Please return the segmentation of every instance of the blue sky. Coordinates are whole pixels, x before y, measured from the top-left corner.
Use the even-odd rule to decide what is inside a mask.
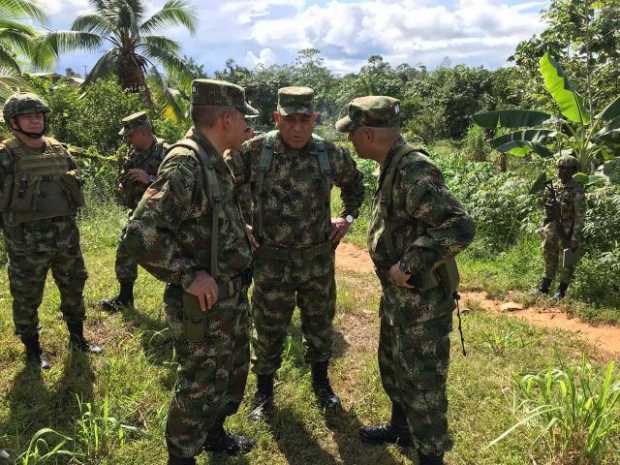
[[[358,70],[371,54],[379,54],[395,66],[401,63],[423,64],[432,69],[447,57],[452,64],[482,65],[492,68],[504,65],[518,42],[530,37],[545,28],[539,13],[550,0],[376,0],[372,1],[350,0],[268,0],[238,1],[190,0],[197,9],[198,27],[194,37],[181,29],[166,30],[166,35],[182,43],[183,54],[191,56],[209,72],[223,68],[226,59],[232,58],[241,65],[252,67],[260,63],[266,65],[292,63],[298,49],[314,47],[321,51],[328,67],[339,74]],[[49,15],[49,29],[68,29],[77,15],[89,12],[89,0],[40,0]],[[94,65],[97,54],[72,53],[62,56],[57,68],[61,72],[69,66],[80,73]],[[166,0],[144,0],[149,13],[154,13]]]

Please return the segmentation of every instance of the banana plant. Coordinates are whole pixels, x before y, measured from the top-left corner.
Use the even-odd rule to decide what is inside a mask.
[[[582,173],[577,177],[582,181],[601,181],[603,177],[589,177],[598,167],[607,163],[616,166],[616,158],[620,153],[620,96],[599,113],[594,116],[587,111],[582,98],[577,92],[560,65],[547,53],[539,60],[539,70],[544,82],[545,89],[549,92],[558,111],[555,116],[545,112],[520,109],[478,113],[472,117],[474,122],[481,127],[492,130],[513,131],[490,140],[491,145],[499,152],[521,157],[533,152],[543,157],[551,157],[568,153],[576,157],[588,174]],[[613,179],[607,175],[607,180]]]

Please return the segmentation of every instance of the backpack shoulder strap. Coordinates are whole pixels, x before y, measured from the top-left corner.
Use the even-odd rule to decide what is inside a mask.
[[[313,142],[313,148],[312,152],[318,159],[321,171],[325,178],[327,178],[330,183],[333,183],[334,174],[331,166],[329,162],[329,158],[325,141],[324,139],[318,136],[313,134],[312,136]]]
[[[263,143],[260,156],[258,162],[255,187],[256,185],[256,203],[255,210],[256,224],[254,225],[256,228],[256,233],[259,237],[263,230],[262,192],[264,185],[264,179],[271,166],[273,158],[273,151],[275,142],[279,132],[276,129],[267,133],[263,139]]]
[[[214,161],[198,143],[191,139],[187,138],[180,141],[169,147],[166,152],[166,156],[170,154],[172,150],[178,147],[186,148],[193,151],[200,165],[208,201],[212,206],[211,229],[210,266],[210,274],[215,278],[218,273],[218,260],[219,218],[222,205],[222,195],[219,182],[217,178],[214,166]]]

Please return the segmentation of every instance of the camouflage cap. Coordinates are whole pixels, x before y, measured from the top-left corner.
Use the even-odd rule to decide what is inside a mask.
[[[10,96],[6,101],[3,108],[3,118],[6,124],[9,124],[11,118],[19,115],[33,113],[49,113],[50,109],[46,102],[40,97],[33,93],[19,92]]]
[[[350,132],[359,127],[365,126],[383,128],[396,128],[400,127],[400,103],[397,99],[386,96],[367,96],[354,99],[347,105],[347,116],[338,120],[335,126],[338,131],[343,132]]]
[[[131,131],[138,128],[152,128],[150,121],[146,112],[142,111],[140,112],[134,113],[126,117],[121,120],[122,127],[118,134],[121,136],[123,136],[127,134]]]
[[[562,155],[557,161],[557,168],[564,168],[572,170],[576,172],[581,169],[579,161],[574,157],[570,155]]]
[[[232,107],[235,108],[245,115],[252,116],[260,113],[246,101],[244,88],[240,86],[221,80],[197,79],[192,82],[192,97],[191,102],[193,107],[203,105]]]
[[[296,86],[282,87],[278,91],[278,98],[277,111],[284,116],[299,113],[308,115],[313,113],[313,102],[314,90],[308,87]]]

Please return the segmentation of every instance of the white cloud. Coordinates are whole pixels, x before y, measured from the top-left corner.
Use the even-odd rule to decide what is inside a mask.
[[[260,64],[264,66],[270,66],[277,63],[277,57],[273,50],[268,48],[261,49],[258,56],[250,50],[246,56],[246,61],[251,67],[255,67]]]

